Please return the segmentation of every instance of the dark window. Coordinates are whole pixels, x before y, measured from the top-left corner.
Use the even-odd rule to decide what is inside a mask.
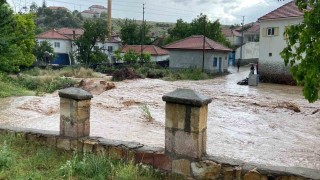
[[[217,63],[218,59],[215,57],[213,61],[213,67],[217,67]]]
[[[268,28],[267,31],[267,35],[269,36],[273,36],[275,33],[275,28]]]
[[[112,52],[113,50],[113,46],[108,46],[108,52]]]
[[[272,55],[272,53],[269,53],[270,58]]]
[[[54,47],[59,48],[60,48],[60,42],[54,42]]]

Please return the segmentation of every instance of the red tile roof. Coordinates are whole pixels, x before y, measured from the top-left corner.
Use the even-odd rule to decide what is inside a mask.
[[[292,2],[287,3],[280,7],[261,17],[257,20],[263,20],[278,19],[282,18],[297,17],[303,16],[303,12],[300,11],[297,6],[296,6],[294,1],[290,1]]]
[[[70,38],[68,38],[68,37],[64,35],[59,33],[57,30],[53,29],[48,31],[47,31],[40,34],[36,36],[36,38],[41,39],[59,39],[66,40],[70,40]]]
[[[251,27],[248,29],[244,31],[244,33],[249,34],[256,33],[260,33],[260,23],[257,22],[253,24],[252,27]]]
[[[142,45],[143,49],[143,52],[146,52],[154,56],[164,55],[168,55],[169,53],[168,51],[161,48],[157,46],[153,45]],[[137,53],[141,53],[141,45],[126,45],[122,48],[121,52],[124,53],[128,52],[130,48],[131,49],[133,50]]]
[[[229,28],[225,28],[221,30],[223,31],[222,32],[225,37],[240,36],[242,35],[237,31],[233,30]]]
[[[93,14],[98,14],[100,13],[93,11],[89,10],[85,10],[80,13]]]
[[[93,5],[88,8],[91,8],[103,9],[107,9],[107,8],[101,5]]]
[[[172,43],[165,46],[163,47],[166,49],[175,49],[194,50],[203,50],[204,35],[194,35],[189,37]],[[233,51],[223,45],[216,42],[206,37],[205,40],[205,48],[206,50],[221,51]]]
[[[81,36],[84,32],[84,30],[79,28],[61,28],[57,30],[57,32],[66,36],[71,39],[73,39],[73,31],[75,31],[75,34],[76,38]]]

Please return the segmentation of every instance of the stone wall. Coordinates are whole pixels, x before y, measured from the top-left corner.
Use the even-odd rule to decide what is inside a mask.
[[[175,161],[169,156],[165,154],[165,149],[158,147],[151,147],[135,142],[130,142],[113,140],[97,137],[87,137],[74,139],[74,138],[60,136],[58,131],[44,131],[32,129],[5,128],[1,127],[0,130],[0,135],[9,134],[24,138],[31,143],[39,143],[45,146],[71,151],[75,151],[81,153],[91,153],[108,156],[115,159],[120,159],[128,161],[132,160],[137,163],[142,163],[167,172],[172,172],[174,167],[178,167],[182,169],[181,174],[190,174],[186,177],[192,177],[196,179],[214,179],[233,180],[237,179],[252,180],[295,180],[320,179],[320,171],[302,168],[294,168],[271,166],[243,162],[238,160],[209,156],[204,156],[198,160],[187,160]]]

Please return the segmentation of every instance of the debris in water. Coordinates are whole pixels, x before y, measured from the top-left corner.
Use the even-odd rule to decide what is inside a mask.
[[[287,102],[281,102],[283,103],[279,103],[273,108],[287,108],[285,109],[293,110],[295,112],[301,112],[301,111],[298,106],[293,103]]]

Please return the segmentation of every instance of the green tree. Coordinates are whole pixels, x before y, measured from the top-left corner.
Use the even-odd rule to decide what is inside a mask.
[[[146,24],[146,22],[145,22],[141,25],[139,25],[136,21],[136,20],[125,19],[124,22],[120,23],[120,28],[121,28],[120,32],[122,41],[123,44],[132,45],[137,45],[141,44],[142,40],[142,33],[143,35],[143,44],[150,44],[151,42],[151,40],[149,36],[148,35],[150,31],[151,27],[151,26]]]
[[[33,50],[33,53],[37,60],[38,64],[44,63],[45,60],[44,57],[46,53],[51,54],[53,55],[49,57],[53,59],[51,59],[51,60],[55,59],[56,55],[54,52],[54,48],[52,47],[52,43],[51,45],[48,41],[43,41],[40,43],[36,43],[36,45]]]
[[[168,43],[188,37],[192,35],[205,35],[205,36],[218,42],[230,47],[231,46],[230,42],[226,40],[221,31],[221,25],[219,21],[220,20],[217,20],[213,22],[209,20],[208,19],[206,15],[202,14],[201,14],[190,23],[185,22],[181,19],[178,19],[175,27],[171,29],[167,30],[170,36],[166,39],[166,43]]]
[[[90,64],[94,63],[92,58],[94,47],[97,43],[99,41],[104,42],[108,34],[107,23],[105,20],[101,19],[95,19],[91,20],[87,20],[84,24],[83,28],[84,30],[84,34],[79,37],[75,42],[75,43],[78,47],[78,61],[86,65],[90,65]]]
[[[0,54],[0,71],[11,72],[19,72],[19,66],[28,66],[32,65],[35,59],[34,55],[32,53],[33,48],[35,44],[34,39],[35,39],[34,28],[35,30],[34,18],[33,14],[13,14],[13,12],[9,6],[5,1],[0,1]]]
[[[304,11],[303,22],[297,25],[293,25],[286,28],[285,34],[288,38],[287,43],[287,47],[281,52],[281,56],[284,60],[285,64],[291,66],[291,70],[293,77],[299,85],[304,85],[303,91],[304,97],[310,102],[314,102],[319,99],[320,79],[320,23],[319,19],[320,15],[320,0],[311,0],[307,1],[303,0],[296,0],[296,4],[303,13]]]

